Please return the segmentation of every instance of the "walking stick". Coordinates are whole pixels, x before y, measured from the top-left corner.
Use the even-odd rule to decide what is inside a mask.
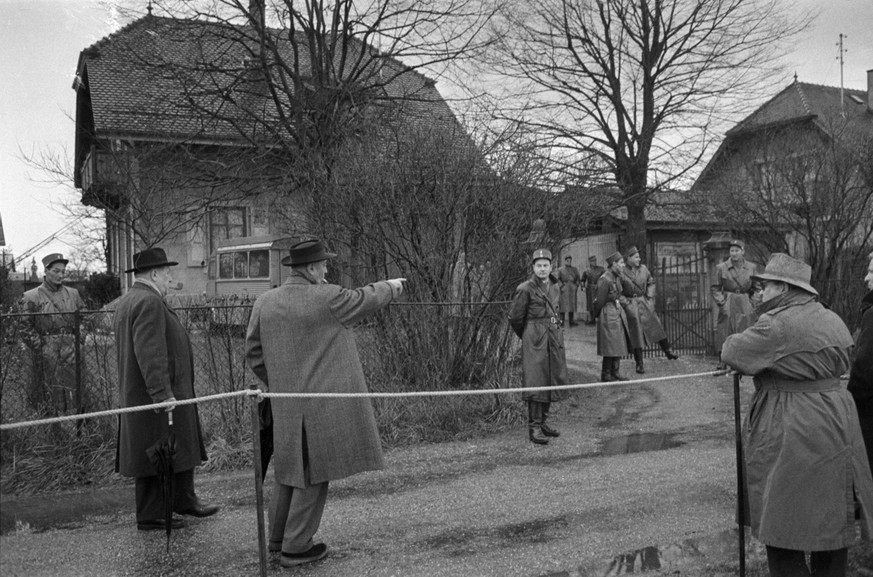
[[[742,436],[740,410],[740,390],[739,388],[741,377],[739,373],[734,373],[733,378],[734,405],[735,417],[736,458],[737,472],[737,515],[739,542],[739,573],[740,577],[745,577],[745,545],[744,492],[744,464],[742,444]]]
[[[252,426],[252,436],[254,463],[258,536],[260,576],[266,577],[267,573],[267,563],[265,525],[264,521],[263,498],[263,489],[262,462],[260,438],[260,423],[258,407],[258,396],[252,396],[251,406]],[[251,385],[251,390],[257,390],[257,385]]]

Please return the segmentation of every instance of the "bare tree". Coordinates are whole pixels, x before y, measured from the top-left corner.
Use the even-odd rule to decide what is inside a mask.
[[[503,83],[505,95],[516,104],[505,108],[514,119],[548,135],[555,159],[555,174],[570,184],[608,182],[618,188],[616,203],[628,208],[628,242],[645,247],[646,225],[644,209],[655,189],[676,186],[708,151],[714,138],[721,134],[718,123],[761,95],[775,72],[780,46],[806,26],[807,17],[787,17],[780,0],[517,0],[504,3],[494,49],[484,63]]]

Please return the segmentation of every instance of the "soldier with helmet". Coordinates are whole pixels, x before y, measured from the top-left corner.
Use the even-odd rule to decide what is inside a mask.
[[[561,292],[558,279],[552,273],[552,255],[548,249],[538,249],[533,253],[532,260],[533,275],[518,286],[509,311],[509,321],[512,328],[522,341],[523,382],[525,387],[550,387],[567,385],[568,379],[561,317],[558,311]],[[564,390],[546,390],[524,393],[522,398],[527,402],[529,439],[533,444],[544,445],[549,442],[548,437],[558,437],[561,433],[547,424],[551,403],[565,399],[568,393]]]

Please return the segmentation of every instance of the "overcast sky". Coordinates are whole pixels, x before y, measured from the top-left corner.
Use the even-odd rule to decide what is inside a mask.
[[[12,251],[17,257],[63,228],[66,223],[59,211],[61,204],[78,201],[79,195],[71,186],[48,185],[37,181],[46,178],[28,166],[21,156],[43,149],[51,149],[72,161],[73,148],[75,95],[72,85],[79,52],[124,24],[108,0],[0,0],[0,104],[0,208],[7,251]],[[786,85],[795,71],[801,81],[839,87],[840,71],[836,45],[840,33],[846,34],[844,83],[847,88],[866,89],[866,70],[873,68],[873,0],[792,0],[793,8],[805,12],[819,10],[820,14],[810,31],[797,42],[796,50],[790,55]],[[76,250],[76,237],[67,233],[34,253],[37,261],[50,252],[61,252],[68,255]]]

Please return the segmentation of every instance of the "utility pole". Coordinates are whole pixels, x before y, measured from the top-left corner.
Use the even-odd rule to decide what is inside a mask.
[[[841,33],[839,35],[839,41],[837,45],[839,49],[837,58],[840,63],[840,92],[841,114],[844,118],[846,115],[844,101],[844,61],[843,54],[847,51],[843,45],[843,40],[848,37]]]

